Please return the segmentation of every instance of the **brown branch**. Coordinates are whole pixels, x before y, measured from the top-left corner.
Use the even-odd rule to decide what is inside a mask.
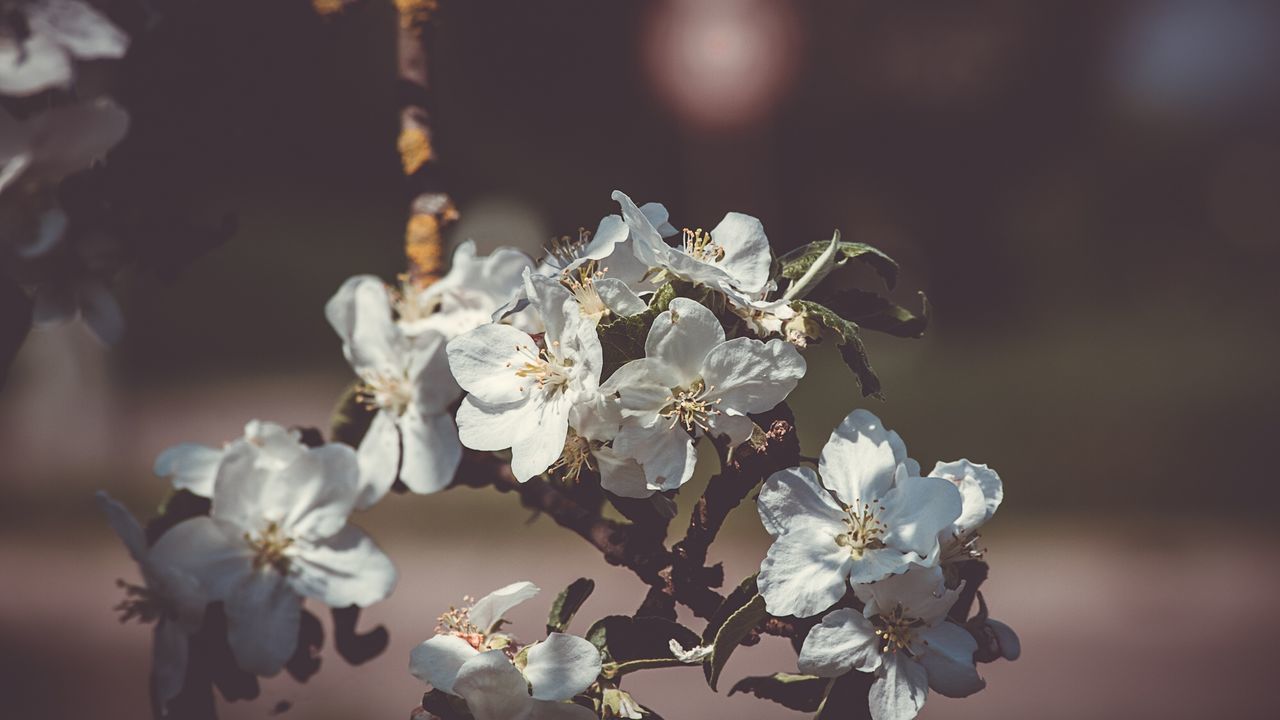
[[[405,251],[410,279],[421,288],[430,284],[443,274],[445,265],[443,233],[444,227],[459,217],[451,197],[444,190],[438,175],[428,107],[430,99],[427,26],[437,8],[437,0],[393,0],[398,12],[397,45],[397,73],[401,98],[400,125],[397,148],[411,193],[410,211],[405,234]]]

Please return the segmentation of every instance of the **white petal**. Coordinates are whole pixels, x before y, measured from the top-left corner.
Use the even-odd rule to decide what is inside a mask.
[[[32,34],[21,44],[9,38],[0,39],[0,94],[19,96],[30,95],[49,88],[69,85],[72,78],[71,60],[64,49],[45,34]]]
[[[424,682],[445,693],[454,694],[453,684],[461,667],[465,662],[478,655],[478,651],[462,638],[452,635],[437,635],[420,644],[411,651],[409,669],[411,674]]]
[[[663,237],[668,237],[677,234],[678,231],[669,223],[669,212],[662,203],[650,202],[639,207],[640,211],[648,221],[659,233]]]
[[[78,58],[89,59],[121,58],[128,47],[129,37],[103,15],[81,0],[43,0],[32,5],[28,13],[32,32],[48,33]]]
[[[80,284],[77,288],[82,319],[95,336],[105,345],[117,345],[123,337],[125,328],[123,313],[117,301],[106,285],[100,281],[90,280]]]
[[[127,134],[130,122],[129,113],[109,99],[99,98],[94,100],[59,106],[35,116],[27,122],[32,133],[31,146],[34,162],[29,174],[46,183],[54,183],[69,175],[80,171],[105,158],[109,150],[119,143]]]
[[[158,477],[170,478],[175,489],[186,490],[202,497],[212,497],[218,466],[224,453],[220,450],[193,443],[184,443],[166,449],[157,456],[154,466],[154,472]]]
[[[735,286],[744,292],[753,293],[762,290],[767,282],[772,259],[769,244],[762,224],[757,218],[737,212],[730,212],[711,232],[713,242],[725,250],[725,255],[717,264],[731,277]]]
[[[938,478],[924,478],[907,476],[904,468],[892,489],[883,496],[882,501],[885,511],[879,519],[889,528],[884,540],[887,545],[914,552],[923,558],[931,557],[937,549],[939,532],[951,526],[959,516],[962,508],[962,498],[956,486],[949,481]]]
[[[471,622],[486,632],[496,629],[497,624],[509,610],[535,596],[541,590],[535,585],[524,580],[507,585],[488,594],[475,603],[469,612]]]
[[[828,613],[819,624],[814,626],[806,637],[798,657],[798,666],[801,672],[822,677],[837,677],[852,671],[872,672],[880,666],[879,640],[876,635],[874,626],[861,613],[849,608],[841,608]]]
[[[850,569],[849,580],[856,591],[861,584],[878,582],[893,575],[903,573],[912,567],[912,562],[920,560],[919,556],[912,553],[905,553],[895,547],[865,549],[861,558],[855,560]]]
[[[277,520],[290,536],[313,540],[327,538],[342,530],[355,505],[360,473],[356,452],[347,445],[331,443],[320,447],[309,449],[279,472],[271,473],[259,496],[261,517]]]
[[[527,664],[523,672],[531,687],[533,697],[540,700],[564,701],[570,699],[590,686],[601,670],[601,654],[593,644],[580,637],[559,633],[551,633],[545,640],[530,647],[527,654]]]
[[[622,216],[627,225],[633,244],[634,252],[637,258],[652,268],[665,266],[668,256],[676,253],[662,239],[661,235],[648,218],[626,194],[615,190],[612,194],[612,199],[620,204]]]
[[[521,436],[513,440],[511,447],[512,452],[511,469],[517,480],[523,482],[544,472],[562,455],[568,432],[568,418],[571,404],[563,392],[548,398],[536,398],[528,404],[532,412],[525,416],[531,423]]]
[[[659,314],[652,324],[646,340],[645,349],[647,358],[658,359],[678,371],[683,382],[688,382],[700,377],[704,361],[712,348],[725,341],[724,329],[711,311],[695,301],[685,298],[673,298],[668,310]]]
[[[696,467],[697,451],[693,440],[682,427],[671,428],[662,420],[652,427],[645,427],[631,423],[624,423],[614,441],[613,447],[616,453],[624,457],[634,458],[643,467],[646,479],[651,486],[665,490],[676,489],[690,480]]]
[[[708,387],[713,388],[710,394],[721,401],[721,412],[728,408],[742,414],[763,412],[771,409],[784,400],[796,386],[805,373],[806,363],[794,346],[781,340],[772,340],[767,343],[748,338],[734,338],[715,347],[706,355],[703,365],[702,376]]]
[[[181,568],[197,579],[211,600],[224,600],[252,569],[253,553],[244,541],[239,527],[218,521],[208,516],[199,516],[182,522],[166,531],[151,548],[149,558],[152,563],[162,566]]]
[[[599,468],[601,488],[620,497],[639,498],[650,497],[655,491],[648,483],[643,469],[635,460],[621,456],[611,448],[603,447],[594,450],[593,455]]]
[[[508,325],[492,324],[481,326],[450,341],[447,347],[447,355],[451,372],[461,388],[485,403],[498,404],[518,402],[527,396],[534,385],[532,378],[522,378],[514,374],[539,353],[537,345],[529,335]]]
[[[869,706],[873,720],[911,720],[917,716],[925,701],[928,689],[927,674],[922,665],[897,653],[892,653],[884,658],[882,674],[871,686],[868,698]]]
[[[358,448],[359,486],[355,508],[364,510],[371,507],[388,492],[396,478],[400,461],[401,447],[400,433],[395,420],[387,411],[380,410],[375,415]]]
[[[477,450],[494,451],[508,448],[529,432],[538,411],[530,397],[524,397],[513,404],[491,405],[478,400],[473,396],[467,396],[462,402],[456,416],[460,440],[464,446]]]
[[[898,463],[888,434],[879,419],[869,411],[858,409],[847,416],[831,435],[821,454],[818,472],[825,483],[848,507],[876,501],[890,489]]]
[[[955,523],[955,530],[962,533],[975,531],[992,517],[1002,502],[1003,496],[1003,487],[999,476],[994,470],[983,464],[972,463],[966,459],[945,463],[939,462],[928,475],[949,480],[960,489],[963,499],[963,511]]]
[[[778,471],[769,477],[761,487],[757,500],[757,509],[765,529],[775,537],[794,530],[805,529],[839,532],[846,514],[821,484],[813,470],[807,467],[799,466]]]
[[[399,477],[411,491],[421,494],[429,494],[445,489],[451,483],[460,464],[462,456],[462,449],[454,419],[449,413],[437,413],[424,418],[415,408],[411,408],[401,420],[400,425],[402,434],[404,458]]]
[[[245,671],[264,676],[274,676],[291,657],[297,645],[301,614],[302,600],[279,573],[268,566],[244,576],[242,582],[225,600],[228,628],[228,642],[239,667]]]
[[[120,503],[112,498],[104,491],[96,491],[95,496],[95,501],[106,516],[109,524],[125,545],[131,557],[140,564],[144,562],[148,554],[148,549],[143,529],[129,510]]]
[[[152,667],[152,688],[157,706],[163,710],[171,700],[178,696],[184,686],[188,662],[189,638],[186,631],[179,624],[162,617],[157,623],[153,632]]]
[[[533,700],[528,691],[525,679],[501,650],[493,650],[479,654],[462,665],[453,684],[455,693],[464,698],[475,720],[525,720],[532,711]]]
[[[771,545],[761,567],[757,582],[769,613],[776,616],[810,617],[827,609],[844,596],[848,588],[847,580],[852,562],[850,551],[836,544],[835,535],[844,529],[841,525],[832,527],[826,532],[806,528],[784,534]]]
[[[308,595],[334,608],[352,606],[366,607],[387,598],[395,587],[397,573],[391,560],[364,531],[353,525],[348,525],[340,532],[321,543],[303,546],[291,560],[292,565],[290,579],[297,591]]]
[[[649,307],[626,283],[619,279],[606,277],[595,280],[594,285],[606,307],[618,317],[629,317],[645,311]]]
[[[866,612],[870,614],[890,613],[901,605],[904,616],[921,619],[931,626],[940,621],[958,598],[958,590],[946,588],[942,571],[939,567],[926,568],[914,564],[905,573],[893,575],[873,584],[855,586],[855,593],[866,603]]]
[[[672,399],[671,389],[686,381],[681,373],[655,359],[640,358],[626,363],[614,372],[601,388],[601,392],[607,396],[617,392],[621,409],[626,415],[646,418],[646,423]]]
[[[403,368],[407,343],[402,332],[394,321],[387,287],[379,278],[369,275],[359,275],[348,279],[325,305],[325,316],[344,343],[344,353],[356,372],[393,372]]]
[[[974,656],[978,646],[976,641],[968,631],[951,622],[944,622],[925,631],[922,636],[927,648],[920,656],[920,662],[927,671],[929,687],[947,697],[965,697],[985,688],[985,682],[980,676],[975,665]]]
[[[445,336],[439,332],[426,331],[411,338],[409,376],[414,385],[414,404],[424,412],[433,413],[445,411],[463,393],[452,374],[446,349],[447,343]]]
[[[577,306],[568,290],[557,279],[535,274],[530,270],[524,270],[524,283],[531,305],[541,315],[545,329],[545,343],[549,348],[554,342],[563,341],[566,335],[568,316]]]

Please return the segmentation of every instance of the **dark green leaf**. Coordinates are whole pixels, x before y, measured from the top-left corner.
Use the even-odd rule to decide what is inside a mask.
[[[439,690],[435,689],[424,694],[421,705],[423,709],[442,720],[471,720],[472,716],[462,699]]]
[[[815,716],[815,720],[871,720],[868,697],[870,687],[875,678],[874,674],[854,671],[839,677],[831,682]]]
[[[757,594],[729,617],[717,633],[709,659],[705,666],[708,682],[712,690],[716,690],[719,676],[732,653],[741,642],[767,615],[763,596]]]
[[[575,615],[594,590],[595,585],[593,580],[586,578],[579,578],[572,583],[558,595],[551,608],[546,628],[548,634],[555,632],[564,632]]]
[[[864,328],[873,330],[904,338],[917,338],[922,337],[929,323],[929,305],[925,295],[920,293],[922,312],[918,315],[876,293],[849,288],[842,288],[814,295],[813,300],[821,302],[842,317]]]
[[[361,401],[360,394],[361,383],[357,381],[348,386],[336,404],[331,417],[331,438],[336,442],[341,442],[357,448],[373,420],[375,413]]]
[[[702,637],[702,644],[707,645],[713,643],[716,635],[729,617],[758,594],[757,583],[758,572],[742,580],[737,587],[729,593],[711,617]]]
[[[837,241],[838,256],[837,267],[852,260],[867,264],[882,278],[889,290],[895,286],[898,278],[899,266],[891,257],[872,246],[861,243]],[[782,276],[793,281],[800,279],[823,253],[831,243],[828,239],[808,244],[794,250],[780,258]]]
[[[739,692],[746,692],[760,698],[770,700],[790,709],[805,712],[814,712],[818,710],[831,680],[810,675],[777,673],[769,676],[753,676],[742,679],[729,690],[729,695]]]
[[[864,396],[879,396],[881,385],[871,365],[860,336],[857,324],[844,318],[824,305],[809,300],[799,300],[791,303],[792,308],[811,317],[834,336],[844,361],[857,376]]]
[[[676,622],[656,617],[632,617],[616,615],[605,617],[593,624],[586,634],[586,639],[594,644],[605,655],[606,661],[615,665],[612,674],[616,675],[641,669],[682,665],[671,652],[670,641],[674,639],[684,648],[690,648],[699,644],[699,638],[693,631]]]

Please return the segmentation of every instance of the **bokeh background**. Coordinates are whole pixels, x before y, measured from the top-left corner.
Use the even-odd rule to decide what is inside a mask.
[[[443,0],[433,50],[437,152],[463,217],[452,236],[531,250],[613,211],[610,190],[666,203],[677,225],[711,227],[729,209],[760,216],[777,251],[841,233],[880,246],[904,265],[898,300],[926,291],[936,312],[925,340],[867,339],[887,400],[863,400],[832,349],[818,349],[794,399],[809,454],[852,407],[869,407],[902,433],[922,464],[968,456],[1000,470],[1007,502],[988,529],[991,611],[1021,632],[1023,659],[983,667],[989,688],[966,701],[931,697],[923,718],[1276,718],[1268,689],[1279,634],[1276,511],[1280,490],[1269,468],[1276,429],[1280,226],[1280,5],[1264,2],[1017,0],[947,3],[847,0]],[[145,717],[149,631],[115,622],[116,580],[137,574],[91,503],[92,490],[104,487],[146,515],[166,493],[149,468],[156,453],[177,441],[223,442],[252,417],[322,427],[350,374],[321,308],[346,276],[367,271],[389,278],[402,269],[400,238],[407,194],[395,152],[394,9],[385,0],[364,0],[322,19],[305,0],[171,1],[113,74],[114,94],[134,117],[130,137],[108,160],[113,174],[192,218],[237,217],[237,235],[172,278],[125,274],[118,281],[130,328],[122,345],[106,350],[75,324],[32,334],[0,393],[0,694],[11,717]],[[583,574],[601,587],[578,621],[635,609],[644,588],[546,519],[530,518],[513,497],[462,489],[431,497],[395,496],[358,519],[389,551],[403,574],[397,594],[365,616],[393,633],[388,653],[354,669],[328,651],[323,670],[305,687],[283,677],[265,684],[260,700],[223,707],[224,717],[345,718],[404,718],[423,689],[405,670],[408,653],[447,605],[521,578],[542,585],[545,595],[515,613],[518,628],[533,638],[556,590]],[[768,702],[711,695],[695,669],[637,676],[627,687],[670,719],[800,717]],[[749,508],[742,509],[714,549],[732,579],[752,573],[768,542]],[[795,669],[786,644],[771,640],[735,655],[725,678]],[[126,15],[138,3],[107,3]]]

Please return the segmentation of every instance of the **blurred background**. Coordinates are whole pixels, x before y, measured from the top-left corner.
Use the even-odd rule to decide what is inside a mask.
[[[1276,509],[1280,485],[1259,466],[1276,434],[1280,219],[1280,5],[1268,2],[1014,0],[950,3],[793,0],[442,0],[432,57],[437,153],[463,217],[451,236],[530,250],[614,211],[611,190],[667,205],[677,226],[711,227],[730,209],[761,217],[777,252],[831,235],[876,244],[904,265],[896,299],[914,307],[916,289],[929,294],[935,319],[923,341],[866,338],[887,400],[864,400],[831,347],[810,353],[811,370],[792,399],[810,455],[851,408],[870,407],[901,433],[922,465],[964,457],[993,465],[1005,480],[1006,504],[988,528],[991,612],[1021,632],[1023,659],[982,667],[989,688],[966,701],[931,697],[922,718],[1274,718],[1278,708],[1266,691],[1279,638]],[[133,45],[112,92],[134,117],[130,135],[108,160],[113,174],[196,217],[236,216],[236,236],[170,279],[128,274],[117,279],[129,326],[123,344],[108,351],[77,324],[32,333],[0,392],[0,572],[0,692],[14,717],[144,717],[150,632],[115,622],[116,579],[137,573],[91,503],[92,491],[104,487],[146,516],[167,491],[149,469],[157,452],[177,442],[222,443],[253,417],[322,428],[350,373],[321,309],[345,277],[366,271],[390,278],[403,269],[401,241],[407,194],[395,150],[394,7],[382,0],[364,0],[323,18],[304,0],[171,1]],[[577,626],[639,605],[643,587],[546,519],[530,518],[513,497],[462,489],[431,497],[395,496],[360,518],[401,568],[398,593],[365,616],[392,631],[388,653],[353,669],[327,649],[323,671],[303,687],[284,677],[266,683],[260,700],[223,707],[224,718],[259,718],[281,710],[300,718],[405,717],[423,689],[405,670],[407,655],[448,605],[521,578],[542,585],[545,595],[515,613],[516,629],[534,638],[555,592],[581,574],[599,583]],[[626,687],[670,720],[728,713],[741,718],[801,717],[767,701],[712,695],[695,669],[641,674]],[[769,541],[745,507],[713,548],[732,581],[753,572]],[[786,643],[767,640],[734,656],[725,678],[795,669]]]

